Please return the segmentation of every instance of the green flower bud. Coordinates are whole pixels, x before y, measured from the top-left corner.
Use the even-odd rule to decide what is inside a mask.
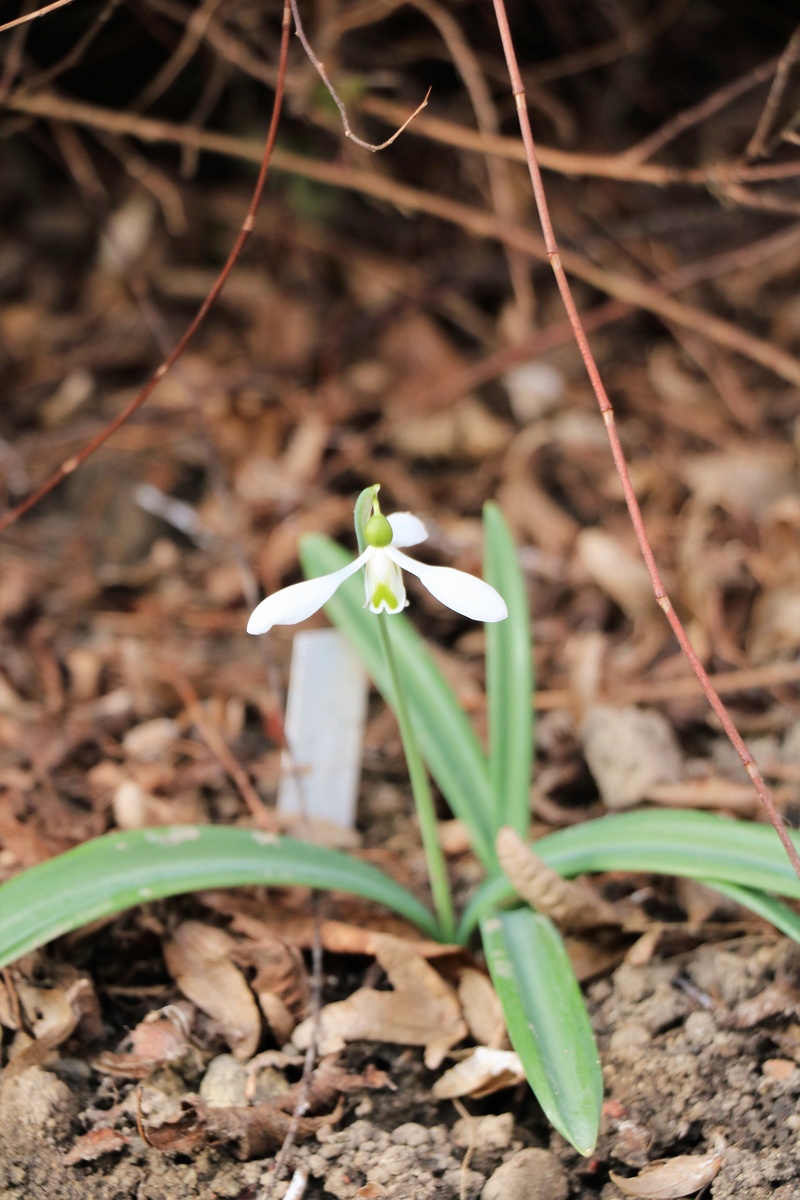
[[[393,532],[390,524],[386,517],[376,512],[367,522],[364,533],[366,545],[378,548],[383,548],[391,544],[393,536]]]

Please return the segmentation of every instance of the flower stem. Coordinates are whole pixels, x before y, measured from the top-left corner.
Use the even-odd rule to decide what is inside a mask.
[[[388,628],[389,617],[379,613],[378,622],[382,646],[391,678],[395,712],[400,732],[416,808],[434,903],[443,940],[451,942],[455,939],[455,920],[445,860],[438,838],[435,809],[429,778],[421,757],[412,725]]]

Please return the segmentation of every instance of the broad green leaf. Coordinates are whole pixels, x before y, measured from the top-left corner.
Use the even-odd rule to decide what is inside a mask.
[[[546,835],[535,843],[536,854],[565,877],[610,870],[648,871],[703,880],[713,887],[718,882],[800,899],[800,883],[771,825],[740,821],[705,812],[663,809],[610,815]],[[481,916],[509,902],[515,894],[505,877],[496,877],[483,884],[474,895],[462,919],[458,939],[466,941]],[[799,849],[800,837],[795,837]]]
[[[24,871],[0,886],[0,967],[59,936],[95,920],[158,898],[205,889],[252,885],[285,887],[297,885],[353,893],[388,906],[411,921],[430,937],[437,937],[436,920],[420,900],[372,865],[329,848],[240,828],[192,825],[156,828],[107,834]]]
[[[494,986],[500,999],[513,1048],[519,1056],[532,1089],[550,1123],[583,1155],[591,1154],[597,1141],[603,1092],[600,1063],[584,1001],[560,935],[551,921],[526,907],[486,917],[481,922],[482,941]]]
[[[509,614],[506,620],[487,624],[485,628],[487,691],[489,718],[489,773],[494,795],[493,830],[495,834],[504,825],[510,826],[524,838],[530,827],[530,792],[533,754],[532,657],[530,618],[525,585],[511,533],[499,508],[490,502],[484,506],[484,577],[505,599]]]
[[[486,759],[470,723],[420,637],[404,615],[391,616],[393,641],[411,718],[422,756],[452,811],[468,827],[475,852],[489,871],[498,869],[493,846],[492,799]],[[387,703],[394,706],[390,676],[382,650],[375,616],[363,608],[363,583],[357,575],[343,584],[325,607],[332,622],[346,634]],[[334,571],[346,563],[349,555],[331,540],[318,535],[308,535],[302,539],[300,549],[301,562],[308,578]]]

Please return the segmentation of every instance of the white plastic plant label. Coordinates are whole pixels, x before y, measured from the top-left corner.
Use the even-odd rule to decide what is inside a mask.
[[[294,639],[285,726],[291,755],[285,754],[277,804],[280,813],[295,813],[348,828],[354,825],[360,771],[367,698],[367,679],[359,660],[340,633],[335,628],[300,632]]]

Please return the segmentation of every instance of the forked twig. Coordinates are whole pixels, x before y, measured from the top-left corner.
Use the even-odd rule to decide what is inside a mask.
[[[740,758],[799,879],[800,875],[800,858],[753,757],[744,742],[692,645],[666,591],[645,529],[641,512],[632,484],[616,426],[613,408],[604,387],[561,261],[537,160],[535,146],[514,46],[503,0],[493,0],[527,159],[531,181],[549,260],[585,367],[597,399],[607,433],[611,451],[640,550],[649,574],[657,603],[662,610],[708,701]]]
[[[395,132],[386,140],[379,144],[373,144],[359,138],[353,131],[350,125],[345,105],[330,80],[323,64],[316,55],[304,31],[297,0],[289,0],[294,21],[296,34],[301,43],[306,54],[339,110],[345,136],[355,144],[364,149],[374,153],[388,148],[403,132],[414,119],[427,105],[430,94],[430,88],[420,104]]]
[[[276,137],[282,104],[288,56],[291,16],[289,3],[284,3],[278,76],[271,119],[257,180],[245,218],[224,265],[193,319],[177,342],[133,400],[94,438],[77,453],[67,460],[41,485],[22,502],[0,518],[0,533],[52,491],[65,477],[73,472],[117,431],[146,400],[181,356],[225,285],[228,277],[253,229],[257,212],[266,181]]]

